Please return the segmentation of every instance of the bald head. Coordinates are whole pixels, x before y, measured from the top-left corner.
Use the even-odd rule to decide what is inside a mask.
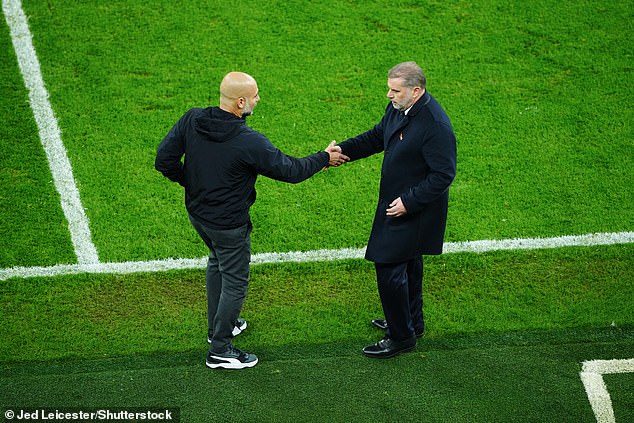
[[[238,72],[229,72],[223,79],[220,85],[220,108],[241,117],[245,117],[253,113],[253,109],[259,100],[258,89],[255,79],[246,73]]]
[[[223,79],[220,85],[220,95],[229,99],[235,99],[241,97],[248,96],[254,89],[257,90],[257,84],[254,78],[245,73],[239,72],[229,72]]]

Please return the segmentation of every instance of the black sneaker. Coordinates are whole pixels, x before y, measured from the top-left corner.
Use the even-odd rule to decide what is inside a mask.
[[[239,317],[236,321],[233,328],[232,333],[233,337],[235,337],[244,331],[247,327],[247,323],[245,319]],[[211,341],[211,337],[208,333],[208,343],[211,344],[212,340]]]
[[[223,353],[215,353],[210,351],[207,356],[206,362],[206,366],[213,369],[219,368],[228,369],[241,369],[253,367],[257,364],[258,360],[256,355],[242,351],[232,346],[229,350]]]

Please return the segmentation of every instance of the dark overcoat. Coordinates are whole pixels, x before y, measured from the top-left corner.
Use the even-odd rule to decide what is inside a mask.
[[[340,144],[343,152],[353,161],[384,151],[378,202],[365,256],[367,260],[379,263],[393,263],[404,262],[421,255],[436,255],[442,253],[448,208],[448,191],[456,172],[456,139],[448,116],[432,95],[426,92],[405,115],[389,104],[381,121],[370,130]],[[408,213],[400,217],[387,217],[386,212],[390,203],[400,197]]]

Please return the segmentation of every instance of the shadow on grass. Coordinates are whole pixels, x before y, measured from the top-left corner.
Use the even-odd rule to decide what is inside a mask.
[[[418,342],[416,353],[424,353],[432,351],[479,349],[487,349],[503,347],[527,347],[545,345],[588,344],[634,344],[634,326],[619,327],[562,329],[550,331],[539,330],[476,334],[439,337],[427,336]],[[46,361],[6,362],[0,364],[4,377],[18,377],[25,375],[92,373],[143,369],[204,366],[206,349],[204,346],[197,350],[177,351],[161,351],[145,354],[87,359],[67,359]],[[368,342],[356,339],[346,342],[339,342],[316,344],[298,344],[257,348],[252,351],[259,357],[261,362],[275,362],[325,359],[363,357],[361,350]]]
[[[431,336],[420,342],[416,351],[387,360],[372,360],[361,355],[362,341],[255,348],[261,362],[254,368],[241,371],[209,370],[204,365],[205,347],[195,351],[169,351],[117,357],[39,362],[2,363],[0,382],[1,407],[73,407],[96,408],[168,407],[180,409],[182,421],[188,422],[233,421],[283,422],[326,421],[365,422],[369,421],[436,422],[592,421],[594,417],[579,376],[581,364],[584,360],[626,358],[634,357],[634,327],[480,334],[437,338]],[[617,421],[633,421],[634,374],[616,375],[610,384]]]

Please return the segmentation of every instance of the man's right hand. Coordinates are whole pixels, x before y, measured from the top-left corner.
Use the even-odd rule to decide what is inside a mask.
[[[329,161],[329,166],[335,167],[340,165],[350,160],[350,158],[342,153],[342,149],[337,145],[334,139],[325,150],[330,156]]]

